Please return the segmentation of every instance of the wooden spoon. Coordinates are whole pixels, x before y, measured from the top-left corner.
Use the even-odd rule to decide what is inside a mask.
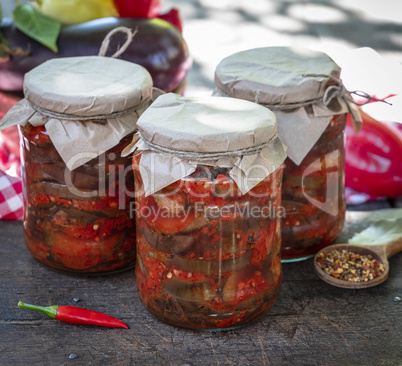
[[[345,288],[356,289],[372,287],[384,282],[388,278],[389,270],[389,265],[388,258],[401,251],[402,249],[402,238],[396,238],[398,239],[381,244],[375,245],[339,244],[335,244],[324,248],[317,253],[314,259],[314,265],[315,271],[319,278],[334,286]],[[354,282],[338,279],[330,275],[323,270],[317,261],[318,256],[322,253],[328,253],[334,250],[343,250],[343,249],[362,255],[369,255],[378,260],[384,265],[385,271],[378,277],[368,281]]]

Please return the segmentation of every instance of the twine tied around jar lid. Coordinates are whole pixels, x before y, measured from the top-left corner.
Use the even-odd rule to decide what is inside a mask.
[[[106,124],[108,119],[119,118],[131,113],[142,108],[141,104],[133,107],[122,110],[122,111],[91,116],[78,116],[73,114],[59,113],[41,107],[31,102],[30,103],[31,107],[42,115],[48,117],[62,120],[86,122],[88,121],[101,124]],[[110,42],[113,35],[117,33],[124,33],[128,36],[125,42],[120,48],[119,46],[117,50],[110,58],[116,58],[125,52],[133,40],[134,37],[138,31],[138,27],[133,31],[132,29],[125,27],[117,27],[112,30],[106,35],[98,52],[98,56],[105,57],[110,45]],[[142,102],[146,103],[147,101]]]
[[[238,157],[252,155],[256,154],[266,147],[268,147],[277,136],[275,135],[268,140],[264,143],[259,145],[237,150],[236,151],[216,152],[211,153],[207,152],[194,152],[179,150],[174,149],[161,146],[162,145],[155,144],[146,139],[137,131],[138,138],[135,138],[131,144],[127,146],[123,153],[129,148],[135,145],[135,144],[140,138],[146,146],[151,150],[155,152],[173,155],[182,159],[202,161],[207,161],[216,160],[227,157]]]
[[[148,103],[148,100],[144,100],[142,103],[134,107],[129,108],[119,112],[114,112],[109,114],[89,116],[79,116],[54,112],[40,107],[30,102],[32,109],[39,113],[43,116],[57,119],[62,120],[68,121],[91,122],[104,125],[108,123],[108,119],[116,119],[127,115],[139,110]]]
[[[356,133],[360,128],[361,119],[359,114],[357,116],[355,109],[350,107],[350,103],[358,106],[362,106],[371,102],[372,101],[376,101],[385,103],[391,105],[391,103],[371,96],[367,93],[363,91],[348,91],[340,80],[330,75],[316,74],[304,74],[303,77],[315,77],[326,78],[334,82],[334,85],[330,85],[326,88],[323,96],[305,101],[292,103],[280,104],[269,104],[259,103],[259,90],[256,91],[254,102],[268,108],[273,111],[292,111],[299,108],[310,106],[314,104],[321,103],[327,108],[332,109],[331,104],[339,98],[343,100],[348,108],[348,109],[351,114]],[[350,95],[353,94],[366,99],[365,101],[360,103],[355,101]]]
[[[335,115],[351,114],[354,130],[358,132],[362,124],[357,102],[353,100],[351,93],[366,98],[367,102],[376,99],[363,92],[357,91],[349,92],[343,85],[340,79],[341,69],[329,56],[324,53],[299,47],[265,47],[238,52],[223,59],[218,65],[215,71],[215,89],[213,95],[220,96],[227,96],[251,101],[266,107],[275,112],[278,126],[278,132],[287,149],[288,156],[296,165],[300,165],[330,124]]]

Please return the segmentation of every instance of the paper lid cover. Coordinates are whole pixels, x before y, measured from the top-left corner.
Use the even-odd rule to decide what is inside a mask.
[[[135,131],[138,118],[152,102],[153,94],[152,78],[145,68],[129,62],[110,58],[95,56],[52,59],[42,64],[26,74],[24,83],[25,97],[6,113],[0,123],[0,130],[18,124],[24,126],[28,123],[34,126],[44,125],[53,144],[68,168],[73,170],[105,152],[119,143],[122,138]]]
[[[197,164],[230,168],[229,174],[244,194],[281,166],[286,156],[286,150],[277,133],[275,116],[269,109],[248,101],[221,97],[184,97],[171,93],[160,96],[141,116],[137,125],[139,134],[123,152],[123,157],[135,151],[142,154],[139,166],[146,196],[152,194],[195,171]]]
[[[308,49],[288,47],[264,47],[243,51],[227,57],[220,62],[215,71],[215,83],[217,87],[229,96],[254,101],[260,104],[283,104],[301,102],[324,96],[326,86],[329,76],[339,79],[340,69],[332,59],[326,54]]]
[[[277,132],[275,114],[268,109],[247,101],[230,98],[206,97],[183,97],[176,94],[170,93],[161,96],[145,111],[138,121],[137,127],[142,137],[148,141],[163,147],[190,152],[227,152],[258,146],[273,137]]]
[[[146,69],[139,65],[118,59],[105,57],[91,56],[79,57],[58,58],[49,60],[38,66],[26,74],[24,80],[24,90],[25,98],[31,103],[39,107],[53,112],[79,116],[86,116],[105,115],[135,107],[152,94],[152,78]]]
[[[248,50],[234,54],[222,60],[215,70],[215,80],[216,88],[213,95],[226,96],[252,101],[273,110],[276,116],[279,136],[287,148],[287,155],[295,164],[300,165],[316,143],[329,124],[334,115],[351,112],[356,133],[360,129],[361,121],[358,110],[349,93],[344,87],[340,79],[340,69],[330,57],[323,53],[301,48],[277,47],[268,47]]]

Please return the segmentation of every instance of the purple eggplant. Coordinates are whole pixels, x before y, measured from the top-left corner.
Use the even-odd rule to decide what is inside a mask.
[[[18,55],[10,56],[9,60],[0,60],[0,91],[22,91],[24,74],[45,61],[52,58],[97,55],[100,47],[105,36],[113,29],[120,26],[124,26],[138,31],[129,47],[119,58],[141,65],[146,68],[153,78],[154,86],[168,92],[174,91],[179,92],[185,83],[186,77],[191,66],[191,61],[187,45],[178,29],[171,24],[161,19],[129,18],[115,18],[111,17],[98,19],[78,24],[63,26],[58,41],[59,52],[57,54],[19,31],[10,20],[4,20],[0,26],[0,30],[11,46],[29,50],[29,54],[25,56]],[[114,34],[108,55],[113,54],[119,45],[125,43],[125,34]]]

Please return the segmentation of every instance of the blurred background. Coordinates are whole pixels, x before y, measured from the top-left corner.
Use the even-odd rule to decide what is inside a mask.
[[[189,76],[188,93],[195,94],[208,92],[213,86],[213,75],[215,67],[221,59],[233,53],[250,48],[272,46],[302,46],[326,52],[335,59],[340,59],[343,54],[360,47],[371,47],[384,57],[402,63],[402,2],[393,0],[331,0],[309,1],[253,0],[164,0],[162,6],[168,8],[173,6],[180,9],[183,21],[183,35],[189,46],[193,61],[193,67]],[[369,73],[366,77],[371,78]],[[362,69],[366,66],[362,64]]]
[[[402,162],[400,158],[402,149],[402,2],[397,0],[319,0],[313,1],[293,0],[161,0],[161,13],[169,12],[173,7],[178,10],[182,25],[182,34],[192,62],[186,81],[175,90],[190,96],[210,95],[214,88],[214,72],[217,65],[222,59],[236,52],[253,48],[272,46],[301,46],[324,52],[331,56],[342,68],[342,80],[348,90],[360,90],[393,104],[371,103],[363,106],[362,110],[381,124],[366,122],[363,132],[359,132],[359,150],[352,151],[356,145],[352,137],[347,142],[346,159],[356,153],[355,166],[346,166],[347,177],[355,178],[359,175],[361,184],[353,185],[351,180],[347,181],[347,202],[352,205],[380,198],[393,207],[402,207]],[[18,175],[19,159],[16,129],[0,133],[0,147],[3,139],[3,150],[0,149],[0,168],[11,175]],[[16,95],[13,90],[2,89],[0,93],[0,118],[22,96],[21,91]],[[3,19],[11,16],[16,4],[15,0],[1,0]],[[134,59],[141,45],[141,34],[132,43]],[[87,54],[96,54],[104,34],[101,39],[93,42],[95,47]],[[377,182],[381,179],[386,182],[379,192]],[[41,0],[42,4],[47,3],[57,4],[58,0]],[[81,11],[84,1],[69,0],[79,5]],[[27,63],[22,60],[17,67],[23,69]],[[5,60],[0,66],[3,70],[8,67]],[[394,193],[390,196],[388,187],[392,187]],[[366,179],[367,168],[372,170]],[[365,183],[368,179],[371,183],[368,188]],[[113,0],[87,0],[108,2]],[[148,50],[142,50],[146,58]],[[122,3],[136,3],[122,0]],[[40,49],[39,54],[46,52]]]
[[[402,63],[402,2],[397,0],[321,0],[315,1],[287,0],[161,0],[162,13],[174,7],[180,10],[183,26],[183,35],[188,45],[193,61],[193,66],[189,74],[186,94],[190,95],[209,94],[213,88],[213,79],[214,69],[221,59],[235,52],[257,47],[298,45],[326,52],[336,60],[353,49],[364,47],[373,48],[385,58]],[[9,16],[15,4],[14,0],[1,0],[4,16]],[[364,62],[361,67],[365,67]]]

